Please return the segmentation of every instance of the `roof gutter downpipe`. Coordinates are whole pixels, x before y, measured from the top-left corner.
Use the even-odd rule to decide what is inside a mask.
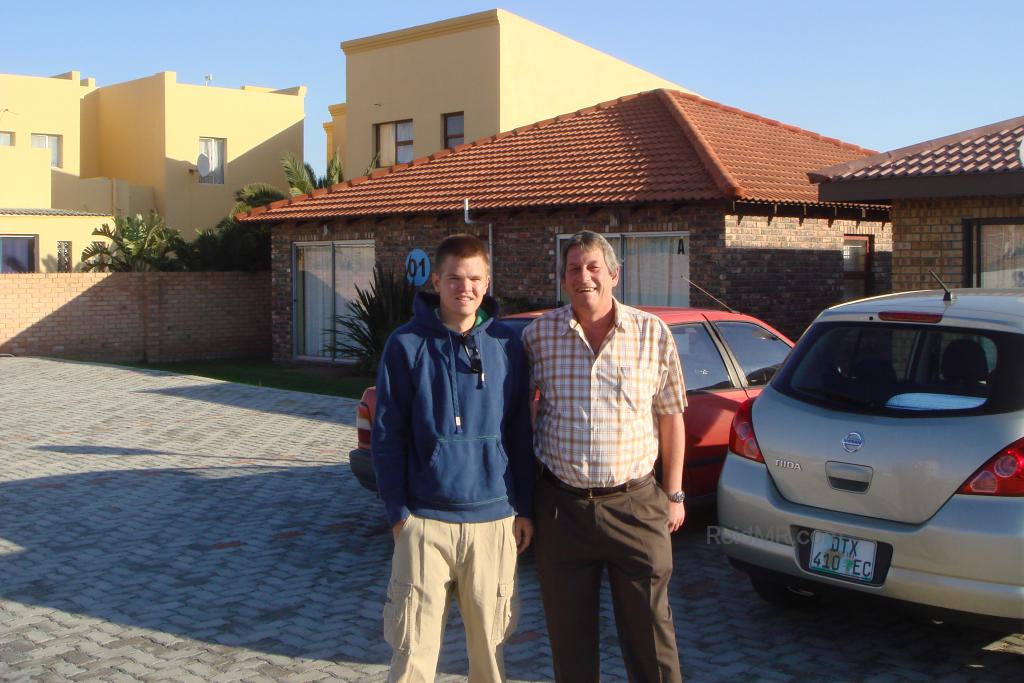
[[[488,258],[489,282],[488,294],[493,296],[493,227],[492,223],[487,223],[488,234],[487,239]],[[469,200],[467,197],[464,201],[464,223],[467,225],[479,224],[481,222],[470,219],[469,214]]]

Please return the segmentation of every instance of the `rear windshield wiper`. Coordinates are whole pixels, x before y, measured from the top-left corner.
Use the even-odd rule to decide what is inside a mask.
[[[824,389],[794,386],[793,388],[797,391],[814,397],[823,398],[829,401],[846,405],[863,410],[873,410],[879,407],[879,403],[875,401],[866,399],[861,399],[853,396]]]

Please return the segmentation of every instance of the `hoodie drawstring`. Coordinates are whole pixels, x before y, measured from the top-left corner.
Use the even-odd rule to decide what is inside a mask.
[[[449,372],[449,386],[452,398],[456,433],[462,433],[461,410],[458,396],[457,383],[457,371],[456,342],[450,329],[448,330],[450,363]]]
[[[478,335],[478,338],[476,339],[480,366],[480,371],[479,376],[478,387],[482,388],[486,387],[486,375],[484,363],[484,355],[483,350],[480,346],[480,342],[484,335]]]

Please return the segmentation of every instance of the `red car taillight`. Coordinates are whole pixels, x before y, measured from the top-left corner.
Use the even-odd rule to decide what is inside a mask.
[[[1024,496],[1024,437],[1006,447],[994,456],[970,477],[956,493],[965,494],[1001,496]]]
[[[752,421],[752,405],[755,399],[751,398],[743,402],[738,408],[731,425],[729,439],[729,448],[738,455],[761,463],[765,462],[755,436]]]
[[[371,423],[369,415],[369,408],[365,402],[360,402],[357,408],[356,422],[358,447],[370,450],[371,430]]]

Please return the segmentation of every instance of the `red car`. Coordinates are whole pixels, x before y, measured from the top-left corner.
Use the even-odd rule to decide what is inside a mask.
[[[697,505],[713,501],[727,449],[730,425],[737,407],[747,399],[758,395],[782,364],[794,343],[770,326],[754,317],[732,312],[693,308],[644,307],[640,309],[655,314],[667,323],[673,333],[680,356],[686,382],[688,406],[685,413],[687,443],[683,484],[688,503]],[[375,386],[364,391],[357,413],[358,447],[350,453],[350,468],[364,488],[377,491],[370,449],[370,434],[375,406]],[[537,311],[503,317],[502,322],[520,331],[545,311]]]

